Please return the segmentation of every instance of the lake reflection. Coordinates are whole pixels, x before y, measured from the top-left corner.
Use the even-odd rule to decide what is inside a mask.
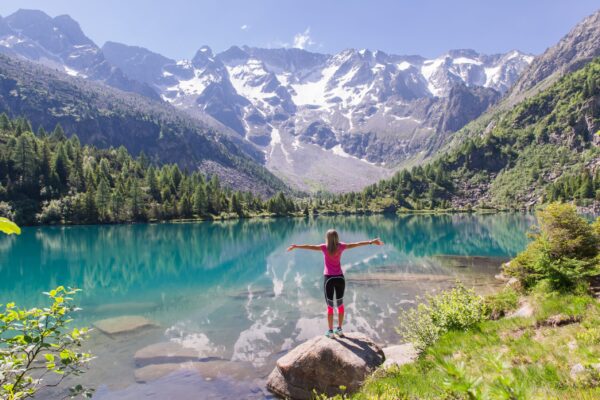
[[[90,324],[99,319],[123,315],[142,315],[160,324],[160,328],[113,339],[95,331],[89,346],[99,356],[83,379],[99,388],[97,398],[140,398],[174,386],[184,391],[176,398],[198,398],[192,395],[200,384],[208,399],[213,392],[216,398],[264,397],[263,380],[283,352],[302,341],[325,331],[322,287],[322,256],[315,252],[302,251],[286,252],[287,244],[321,243],[326,230],[332,227],[338,230],[343,241],[357,241],[379,236],[387,243],[381,247],[365,247],[347,251],[342,258],[347,278],[347,331],[360,330],[383,344],[399,341],[395,330],[398,308],[411,306],[419,294],[451,286],[457,277],[483,291],[496,284],[493,277],[502,261],[523,249],[526,243],[526,231],[534,221],[533,216],[520,214],[478,215],[434,215],[346,217],[321,217],[314,219],[285,219],[176,224],[26,228],[20,237],[0,238],[0,303],[12,300],[29,306],[43,302],[42,292],[60,284],[83,288],[77,302],[84,308],[77,323]],[[178,343],[202,356],[221,360],[221,374],[207,381],[206,373],[174,373],[145,384],[135,383],[133,354],[144,346],[169,341]],[[228,381],[228,376],[236,377],[235,384]]]

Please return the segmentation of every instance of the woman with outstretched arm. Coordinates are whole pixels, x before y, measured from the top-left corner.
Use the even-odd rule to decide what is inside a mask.
[[[327,318],[329,330],[325,334],[328,338],[332,338],[335,334],[343,338],[342,326],[344,318],[344,310],[343,299],[345,287],[345,281],[343,272],[341,266],[341,256],[343,251],[357,247],[369,245],[381,245],[384,243],[378,238],[371,240],[352,243],[348,243],[340,242],[338,234],[334,229],[329,229],[326,234],[326,243],[318,245],[299,245],[293,244],[288,247],[287,251],[298,249],[318,251],[322,252],[324,256],[324,293],[327,306]],[[334,295],[337,302],[338,318],[338,325],[334,332],[333,327],[334,300]]]

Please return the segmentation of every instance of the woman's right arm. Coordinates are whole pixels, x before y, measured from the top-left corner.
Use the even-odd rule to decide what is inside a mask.
[[[358,242],[352,243],[347,243],[346,246],[347,249],[350,249],[362,246],[369,245],[379,245],[377,246],[383,245],[383,243],[379,238],[375,238],[375,239],[367,241]]]
[[[287,251],[290,251],[296,249],[301,249],[308,250],[319,251],[321,250],[321,246],[319,245],[297,245],[293,244],[288,247]]]

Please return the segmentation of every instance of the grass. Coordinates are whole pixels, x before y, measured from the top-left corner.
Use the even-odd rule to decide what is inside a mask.
[[[536,290],[526,298],[534,307],[534,315],[529,318],[505,318],[478,324],[475,329],[465,332],[450,332],[442,336],[440,340],[423,353],[415,363],[376,372],[352,399],[578,399],[600,398],[600,376],[591,369],[576,380],[571,379],[570,373],[572,366],[579,363],[585,366],[600,362],[600,304],[588,294],[566,294]],[[559,313],[582,320],[558,327],[544,326],[541,322]],[[512,293],[495,297],[494,303],[514,308],[515,299]]]

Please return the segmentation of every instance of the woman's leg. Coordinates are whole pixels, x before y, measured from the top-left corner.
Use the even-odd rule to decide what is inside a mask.
[[[324,291],[327,307],[327,318],[329,330],[333,330],[333,324],[334,300],[333,302],[334,294],[334,286],[333,282],[337,279],[326,276],[324,276]]]
[[[343,300],[345,289],[345,280],[342,276],[342,278],[337,280],[335,291],[336,292],[336,296],[338,312],[338,327],[342,327],[343,322],[344,318],[344,307]]]

